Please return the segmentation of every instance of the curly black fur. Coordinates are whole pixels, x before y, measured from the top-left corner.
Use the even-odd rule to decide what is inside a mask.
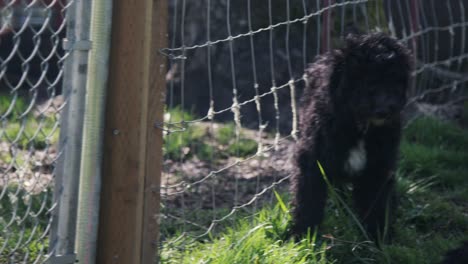
[[[335,185],[344,182],[350,182],[353,186],[353,196],[357,212],[371,236],[375,238],[383,234],[384,227],[395,206],[394,187],[394,175],[401,132],[401,112],[406,100],[406,90],[409,82],[410,68],[410,60],[409,51],[394,39],[382,33],[347,37],[345,47],[320,56],[306,71],[308,84],[305,90],[299,112],[301,133],[297,142],[294,155],[295,169],[292,176],[293,218],[291,229],[292,235],[297,236],[303,235],[310,227],[312,232],[322,221],[327,194],[327,187],[318,167],[317,161],[322,165],[329,181]]]

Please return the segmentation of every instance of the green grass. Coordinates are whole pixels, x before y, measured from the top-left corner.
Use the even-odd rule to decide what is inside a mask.
[[[9,122],[2,128],[6,132],[2,133],[2,139],[15,144],[20,148],[25,149],[32,145],[36,149],[43,149],[57,142],[59,137],[59,130],[57,126],[58,121],[52,118],[44,117],[40,118],[29,117],[17,122]]]
[[[0,263],[21,263],[25,261],[29,263],[37,259],[42,259],[47,252],[48,248],[48,239],[46,235],[46,228],[49,222],[49,215],[46,208],[50,208],[52,200],[51,191],[43,192],[41,194],[33,195],[29,194],[23,189],[14,184],[7,187],[6,194],[0,201],[0,248],[4,248],[0,253]]]
[[[467,182],[461,176],[468,171],[468,135],[467,131],[449,123],[439,122],[426,118],[417,120],[406,129],[401,147],[401,154],[400,169],[404,174],[408,174],[414,178],[423,177],[437,176],[437,184],[448,187]]]
[[[405,131],[401,146],[400,164],[397,173],[397,191],[399,195],[399,205],[392,243],[377,247],[366,239],[359,225],[343,201],[347,202],[351,199],[333,194],[327,206],[326,219],[317,236],[311,236],[297,243],[284,239],[289,219],[287,200],[288,194],[278,195],[276,206],[263,208],[253,217],[242,213],[218,224],[216,230],[198,238],[180,237],[181,232],[174,229],[172,235],[165,236],[161,257],[162,263],[400,263],[404,264],[439,263],[445,251],[455,247],[463,240],[468,239],[468,220],[467,216],[468,184],[465,177],[468,173],[468,132],[456,125],[427,118],[415,120]],[[226,127],[224,132],[220,132],[220,142],[226,143],[230,136]],[[205,214],[205,210],[201,210],[189,213],[186,219],[193,219],[192,214]],[[207,226],[210,222],[210,218],[205,218],[203,225]]]
[[[27,103],[24,98],[6,95],[0,95],[0,117],[3,117],[0,121],[0,140],[11,143],[22,149],[26,149],[33,147],[36,149],[43,149],[58,142],[59,134],[58,121],[55,116],[44,115],[34,116],[32,112],[35,108],[30,106],[28,101]]]
[[[0,117],[9,119],[10,120],[18,120],[23,113],[28,109],[28,103],[21,97],[17,95],[15,96],[8,95],[4,95],[0,94]]]
[[[288,211],[288,194],[277,195],[276,205],[263,208],[252,216],[251,211],[241,210],[233,217],[221,222],[206,235],[198,237],[181,236],[183,231],[175,220],[171,225],[162,226],[163,246],[161,253],[161,263],[404,263],[438,263],[444,252],[454,247],[461,241],[468,238],[468,221],[467,216],[468,185],[466,178],[468,171],[468,132],[450,123],[424,118],[415,121],[405,131],[401,146],[401,155],[397,176],[397,186],[400,204],[393,243],[379,248],[367,241],[359,225],[340,199],[347,202],[349,197],[332,196],[327,207],[326,219],[318,235],[313,234],[298,242],[284,239],[290,218]],[[43,211],[36,217],[29,208],[36,210],[42,206],[44,199],[51,199],[43,193],[31,196],[12,185],[0,201],[0,230],[8,230],[9,237],[1,232],[0,247],[7,245],[0,256],[0,263],[7,263],[12,257],[10,249],[16,248],[15,261],[19,261],[28,254],[28,261],[41,255],[48,243],[47,239],[41,236],[49,218]],[[217,124],[217,129],[211,129],[208,123],[204,125],[183,125],[186,131],[173,133],[164,137],[166,158],[177,160],[197,157],[203,160],[223,159],[233,156],[245,157],[255,153],[257,146],[255,140],[241,133],[238,140],[234,124]],[[26,149],[32,146],[40,148],[57,141],[58,134],[53,117],[36,118],[30,115],[19,118],[28,105],[17,98],[12,112],[2,120],[2,131],[1,140],[14,140],[20,148]],[[230,208],[186,210],[184,218],[205,227],[213,220],[229,214]],[[178,109],[172,109],[170,121],[190,120],[196,117]],[[0,96],[0,114],[5,114],[10,105],[11,97]],[[203,233],[203,228],[187,225],[184,231],[199,235]],[[1,153],[0,157],[5,163],[12,158],[9,153]],[[28,216],[26,222],[17,222],[24,215]],[[10,219],[16,212],[18,217],[12,223]],[[23,245],[25,237],[31,237],[31,241]]]
[[[177,161],[190,159],[196,157],[201,160],[209,161],[214,159],[216,153],[216,159],[226,159],[233,156],[238,157],[247,157],[256,153],[257,149],[257,143],[254,139],[245,138],[241,131],[239,139],[236,138],[236,129],[234,123],[222,124],[216,124],[216,127],[212,127],[210,123],[186,123],[184,124],[177,124],[168,128],[176,131],[175,132],[164,135],[164,153],[166,158]],[[195,116],[178,108],[174,108],[166,112],[170,115],[169,123],[175,123],[183,121],[195,120]]]
[[[47,211],[51,207],[52,192],[48,189],[38,193],[28,193],[20,184],[11,182],[6,186],[0,186],[0,263],[32,263],[36,261],[43,260],[48,248],[47,228],[50,216]],[[24,97],[0,94],[0,141],[14,145],[14,152],[10,149],[1,149],[0,154],[0,177],[5,178],[4,166],[14,166],[5,173],[10,173],[21,168],[26,168],[31,165],[27,164],[31,150],[42,150],[58,142],[59,132],[57,116],[47,114],[39,115],[34,113],[35,107],[31,107]]]
[[[239,221],[231,227],[227,227],[223,233],[216,237],[213,234],[210,239],[193,242],[182,240],[176,242],[172,241],[165,244],[161,256],[161,263],[260,263],[309,263],[312,261],[315,263],[331,263],[326,261],[325,253],[326,243],[316,245],[315,242],[316,237],[311,236],[298,243],[291,241],[283,241],[283,237],[287,229],[289,216],[285,211],[284,204],[278,203],[274,208],[262,210],[252,222],[250,218],[245,218]],[[176,250],[180,246],[185,247],[184,251]]]

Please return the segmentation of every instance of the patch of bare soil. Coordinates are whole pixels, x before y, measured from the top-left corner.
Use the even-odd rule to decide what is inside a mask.
[[[16,185],[31,194],[38,194],[53,184],[53,172],[54,164],[57,154],[56,147],[49,147],[48,149],[40,150],[24,150],[17,148],[6,142],[0,142],[0,168],[0,188],[7,186]]]
[[[250,158],[241,159],[234,157],[227,159],[208,162],[194,158],[180,162],[169,160],[164,160],[164,168],[161,188],[164,205],[173,208],[188,208],[192,209],[231,208],[235,206],[249,205],[269,200],[273,197],[272,189],[283,190],[287,188],[287,178],[291,170],[290,154],[293,141],[283,141],[276,150],[272,148],[261,155]]]
[[[53,171],[57,157],[57,143],[42,149],[26,149],[18,147],[10,142],[1,141],[0,144],[0,193],[4,186],[17,186],[31,194],[37,194],[44,191],[53,184]],[[34,107],[33,113],[34,117],[44,116],[49,117],[55,116],[58,121],[61,109],[64,104],[63,96],[56,96],[56,97],[46,100]]]
[[[448,120],[453,121],[463,126],[467,119],[464,115],[464,110],[463,101],[456,103],[439,104],[419,103],[415,103],[406,110],[405,114],[406,120],[410,121],[418,117],[425,116],[431,117],[439,120],[446,121]]]

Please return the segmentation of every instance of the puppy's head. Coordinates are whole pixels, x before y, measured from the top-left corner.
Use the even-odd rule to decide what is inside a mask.
[[[406,101],[406,91],[409,83],[410,67],[410,60],[409,51],[396,40],[382,33],[357,36],[349,36],[346,40],[346,47],[339,51],[338,59],[338,63],[335,67],[339,69],[339,81],[335,87],[336,91],[332,91],[343,106],[350,111],[359,122],[365,122],[377,126],[383,125],[399,117],[401,111]]]

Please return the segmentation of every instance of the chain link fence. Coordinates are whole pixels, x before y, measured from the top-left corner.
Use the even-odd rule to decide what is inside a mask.
[[[65,102],[62,95],[62,82],[65,53],[62,48],[62,40],[65,35],[67,5],[69,1],[57,1],[47,0],[43,1],[1,0],[0,6],[0,149],[0,263],[41,263],[47,259],[49,254],[49,233],[51,226],[51,213],[54,209],[53,189],[55,178],[55,169],[61,150],[59,146],[60,120]]]

